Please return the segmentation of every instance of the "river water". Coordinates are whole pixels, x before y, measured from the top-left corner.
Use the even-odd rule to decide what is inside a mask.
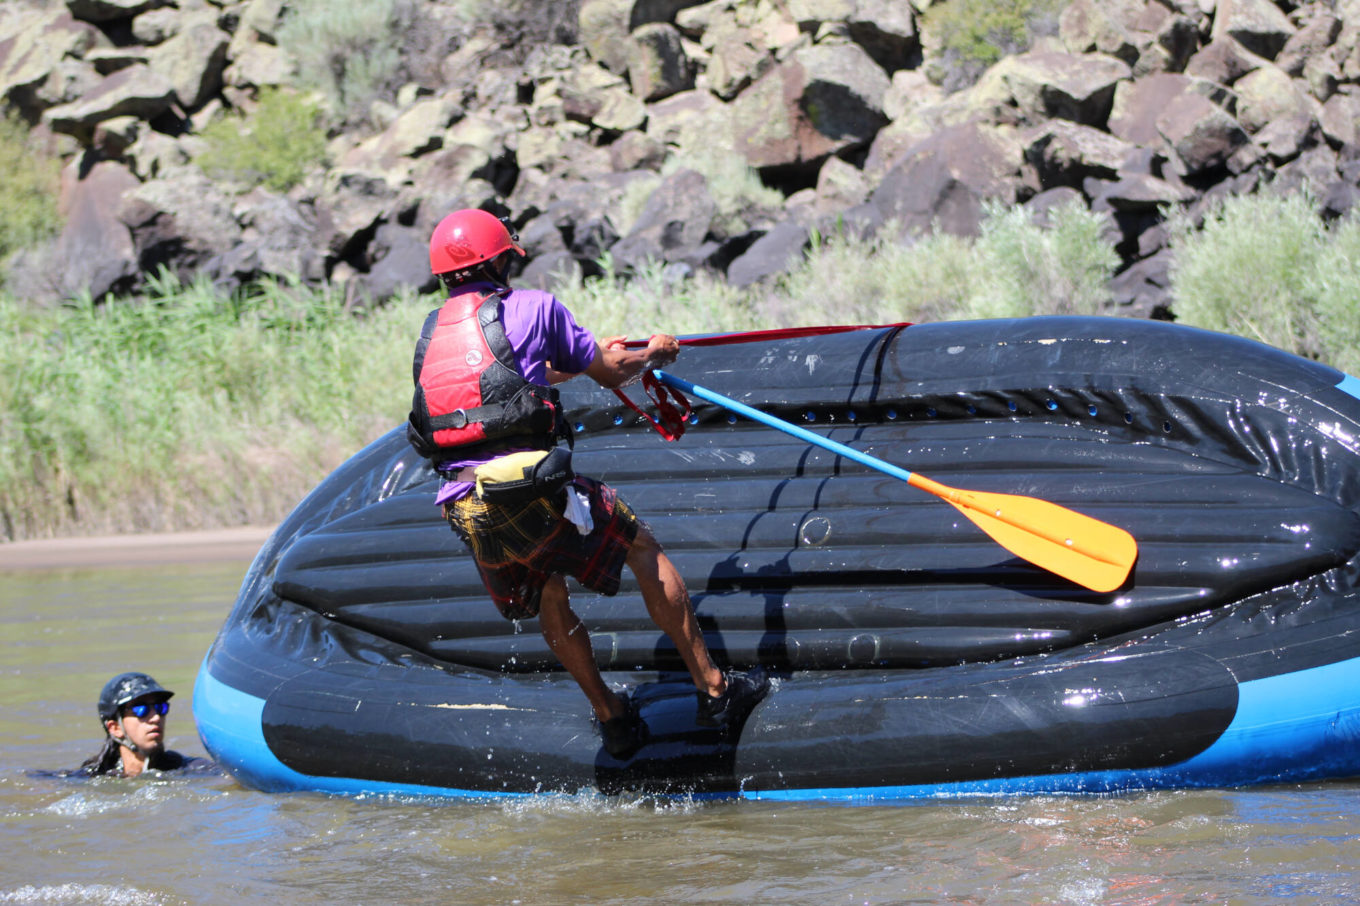
[[[1360,782],[1261,789],[1159,792],[1105,797],[1035,797],[889,806],[828,806],[739,802],[662,802],[586,795],[496,802],[433,801],[257,793],[220,774],[80,781],[42,772],[73,767],[97,749],[102,735],[93,708],[98,691],[109,675],[143,669],[177,692],[167,734],[171,749],[202,757],[189,705],[194,673],[235,597],[247,563],[242,562],[0,572],[0,693],[0,904],[351,904],[915,904],[1154,904],[1351,903],[1360,900]]]

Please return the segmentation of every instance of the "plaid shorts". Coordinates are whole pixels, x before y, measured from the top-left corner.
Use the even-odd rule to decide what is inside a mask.
[[[573,485],[588,495],[594,526],[591,534],[581,535],[576,526],[564,518],[560,503],[543,497],[523,504],[505,505],[488,503],[473,493],[444,505],[444,515],[454,532],[469,546],[485,585],[499,611],[508,619],[526,619],[538,616],[542,588],[552,575],[572,575],[585,587],[610,597],[619,590],[622,568],[638,530],[638,520],[632,509],[605,483],[578,475]]]

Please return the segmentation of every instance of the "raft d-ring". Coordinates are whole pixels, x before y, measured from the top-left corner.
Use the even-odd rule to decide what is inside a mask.
[[[816,546],[825,542],[830,536],[832,527],[829,519],[822,516],[813,516],[806,519],[799,528],[799,540],[804,544],[810,546]]]
[[[876,633],[863,633],[853,637],[847,644],[846,649],[847,662],[853,664],[873,664],[879,660],[881,648],[881,639]]]

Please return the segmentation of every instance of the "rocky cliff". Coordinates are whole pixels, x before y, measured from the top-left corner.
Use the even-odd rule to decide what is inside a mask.
[[[233,286],[271,273],[344,284],[355,299],[382,299],[404,286],[429,286],[426,244],[432,224],[455,206],[481,206],[512,216],[531,255],[520,281],[543,284],[564,267],[591,269],[606,251],[621,269],[658,259],[682,273],[706,268],[744,285],[778,274],[803,251],[814,231],[942,230],[972,235],[988,199],[1037,208],[1073,201],[1105,213],[1123,265],[1110,287],[1112,304],[1128,314],[1163,315],[1168,309],[1165,215],[1174,208],[1195,213],[1225,194],[1311,189],[1325,217],[1345,215],[1360,191],[1360,0],[1078,0],[1062,7],[1019,51],[964,79],[928,26],[931,0],[586,0],[576,4],[506,0],[492,21],[468,12],[478,4],[410,0],[399,7],[409,43],[402,83],[349,119],[333,116],[329,145],[301,182],[282,192],[208,176],[200,166],[206,127],[234,111],[250,111],[266,88],[294,85],[301,48],[277,40],[297,4],[276,0],[11,0],[0,7],[0,97],[39,132],[52,134],[66,161],[61,190],[66,226],[58,238],[8,261],[7,289],[27,299],[50,300],[77,293],[133,292],[160,266]],[[753,167],[767,191],[731,197],[714,174],[715,162]]]

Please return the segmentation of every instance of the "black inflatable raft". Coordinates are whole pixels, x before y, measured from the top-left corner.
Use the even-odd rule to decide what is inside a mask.
[[[615,599],[572,590],[608,680],[636,695],[653,740],[626,764],[604,753],[582,694],[555,663],[534,626],[502,621],[486,596],[468,556],[432,503],[438,482],[396,429],[356,455],[309,494],[260,552],[198,678],[193,706],[204,746],[244,784],[262,789],[479,796],[601,789],[760,798],[853,799],[1241,784],[1360,774],[1360,600],[1356,592],[1360,526],[1360,381],[1248,340],[1168,324],[1124,319],[1046,318],[918,325],[687,349],[671,371],[700,385],[952,486],[1039,497],[1127,529],[1139,541],[1139,561],[1124,588],[1093,593],[1008,554],[946,503],[861,465],[700,402],[685,437],[667,444],[613,395],[580,379],[562,386],[577,428],[576,469],[612,483],[650,524],[687,580],[707,641],[722,664],[765,665],[776,686],[735,739],[695,725],[693,689],[667,639],[652,625],[629,577]]]

